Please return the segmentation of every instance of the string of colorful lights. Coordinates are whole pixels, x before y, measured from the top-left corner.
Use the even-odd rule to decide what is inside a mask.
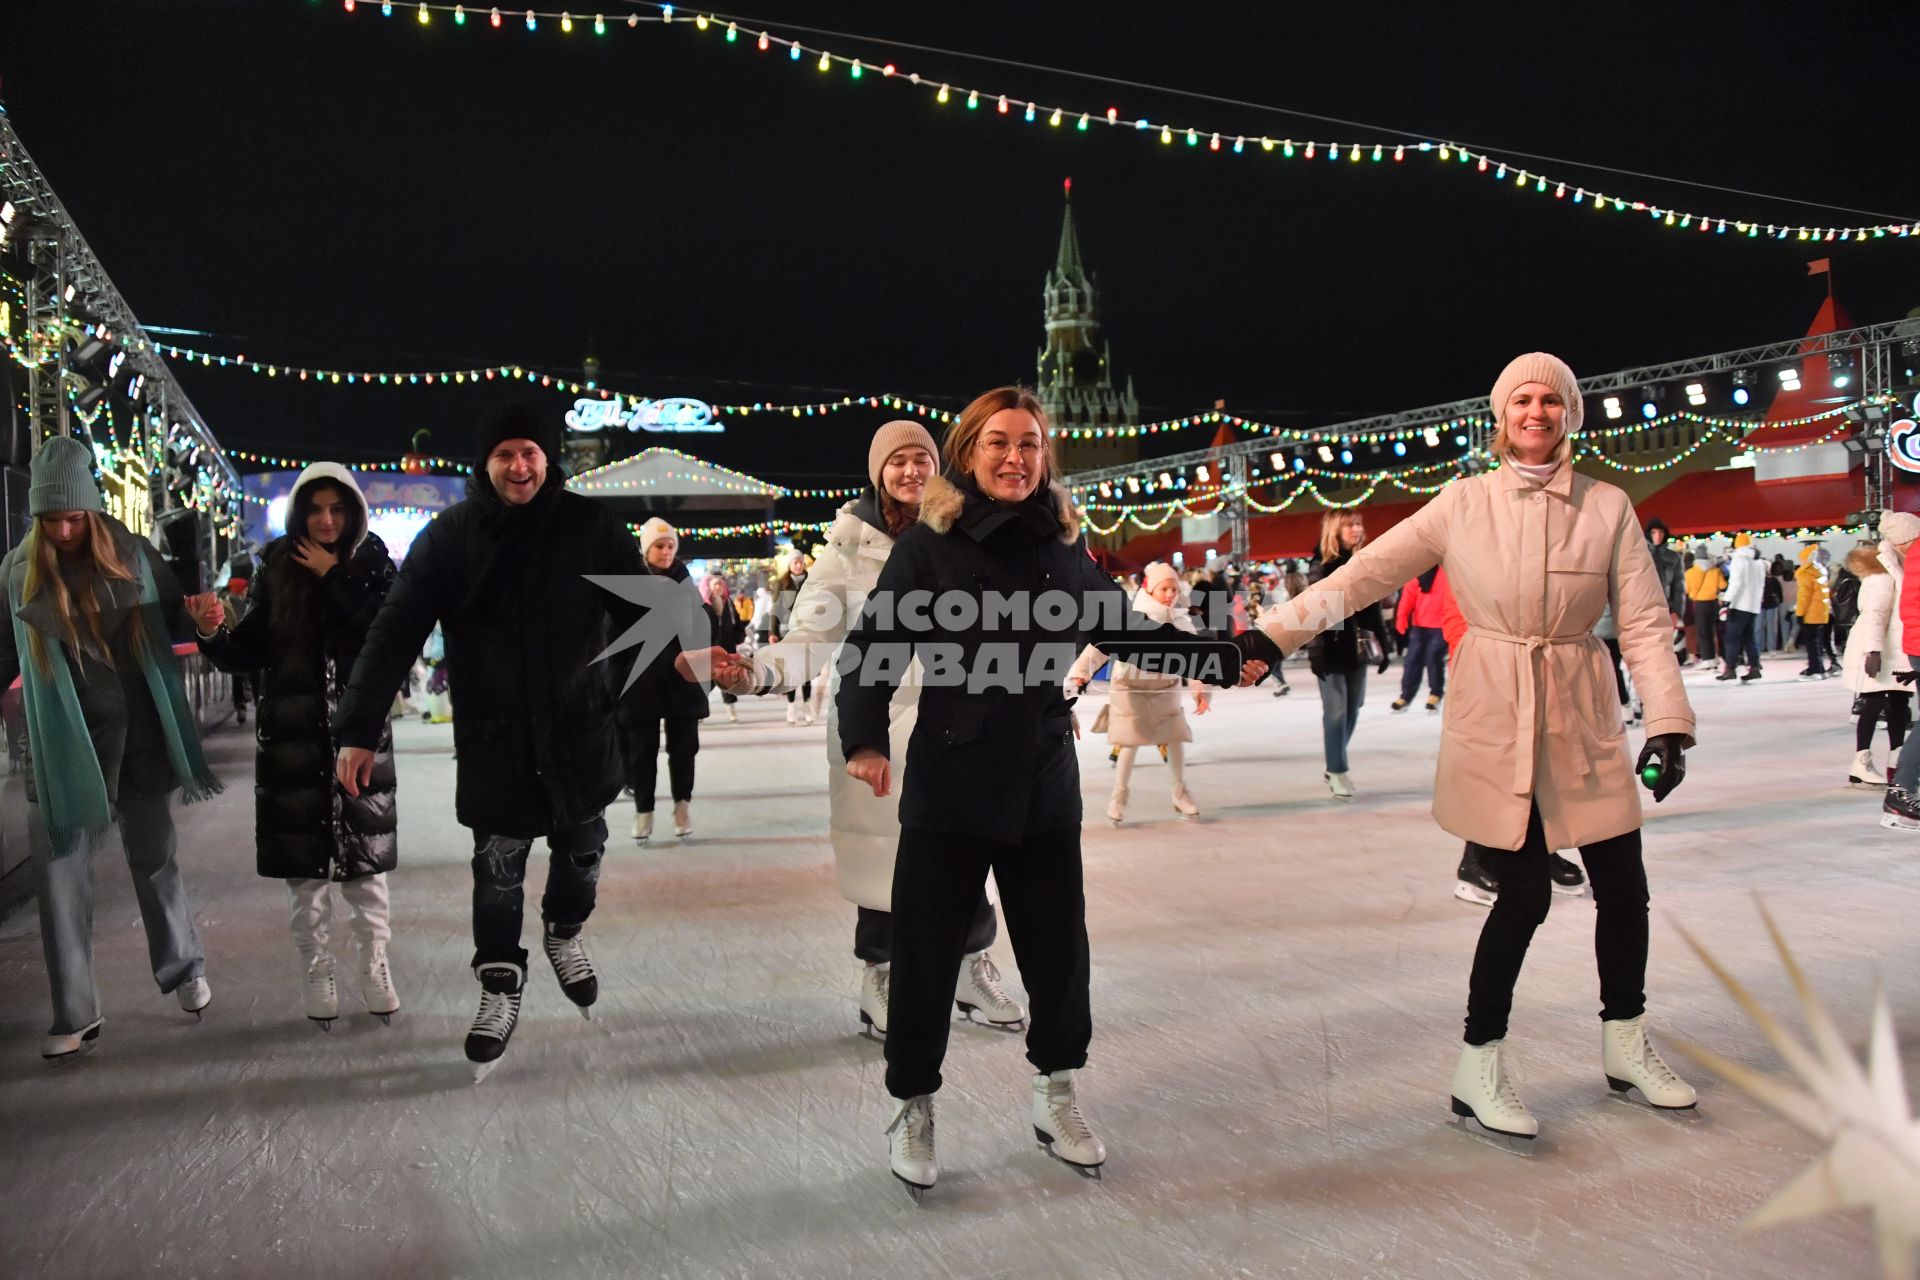
[[[1566,203],[1569,207],[1645,216],[1663,228],[1717,235],[1822,242],[1911,237],[1920,221],[1827,227],[1762,222],[1674,208],[1658,202],[1611,194],[1533,171],[1490,154],[1427,136],[1378,142],[1300,140],[1193,124],[1179,125],[1123,115],[1116,106],[1096,109],[1055,105],[903,71],[892,61],[875,64],[761,30],[743,29],[739,22],[696,12],[690,21],[671,4],[656,4],[648,14],[630,13],[611,24],[595,12],[590,28],[595,36],[606,36],[612,27],[638,28],[643,22],[701,33],[719,30],[730,45],[746,44],[763,54],[782,48],[789,63],[808,63],[822,74],[843,70],[854,81],[872,76],[930,93],[938,106],[962,99],[967,111],[1005,118],[1085,133],[1095,124],[1156,138],[1166,147],[1183,141],[1187,148],[1222,155],[1263,155],[1308,161],[1324,158],[1336,164],[1404,163],[1410,155],[1430,156],[1455,168],[1465,166],[1498,182]],[[543,22],[564,36],[577,29],[570,11],[475,6],[472,14],[493,30],[509,25],[538,33]],[[390,19],[397,8],[410,11],[421,25],[432,25],[436,15],[449,16],[456,27],[468,26],[466,5],[439,3],[398,4],[387,1],[371,7]],[[342,0],[342,10],[351,15],[361,7],[357,0]]]

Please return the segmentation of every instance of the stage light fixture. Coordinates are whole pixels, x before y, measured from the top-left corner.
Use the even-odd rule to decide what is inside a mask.
[[[1705,405],[1707,401],[1704,384],[1696,381],[1685,385],[1685,391],[1689,404],[1697,407]]]
[[[1603,399],[1603,406],[1606,417],[1611,420],[1617,420],[1623,416],[1623,409],[1621,399],[1617,396],[1608,396]]]
[[[74,399],[73,403],[76,409],[83,412],[89,410],[101,400],[106,394],[106,386],[99,384],[91,384],[79,393]]]
[[[1853,377],[1853,359],[1850,352],[1842,351],[1834,351],[1829,354],[1828,360],[1830,383],[1835,389],[1844,389],[1851,384]]]
[[[1438,447],[1440,442],[1438,433],[1436,429],[1429,427],[1423,431],[1422,437],[1428,447]]]
[[[1324,463],[1332,463],[1334,455],[1330,447],[1322,443],[1317,450],[1319,459]]]
[[[1783,391],[1797,391],[1801,389],[1800,371],[1797,364],[1778,370],[1776,375]]]

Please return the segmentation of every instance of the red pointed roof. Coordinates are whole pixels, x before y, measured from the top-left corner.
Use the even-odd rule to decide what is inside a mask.
[[[1831,372],[1826,355],[1817,349],[1817,344],[1810,341],[1801,345],[1800,389],[1779,391],[1772,402],[1765,419],[1766,424],[1786,423],[1835,409],[1840,402],[1855,398],[1846,390],[1836,391],[1831,384]],[[1833,432],[1837,420],[1829,420],[1785,426],[1764,425],[1749,433],[1744,442],[1750,448],[1776,448],[1802,444]],[[1831,294],[1823,302],[1807,333],[1808,340],[1854,326],[1846,313]],[[1767,369],[1762,376],[1772,378],[1775,372]]]

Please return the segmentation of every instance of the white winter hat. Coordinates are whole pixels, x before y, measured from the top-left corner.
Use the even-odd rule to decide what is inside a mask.
[[[1920,516],[1905,511],[1886,511],[1881,513],[1878,527],[1882,538],[1897,549],[1913,542],[1920,533]]]
[[[1516,388],[1530,382],[1537,382],[1550,387],[1559,394],[1565,407],[1565,434],[1568,439],[1581,431],[1584,409],[1577,378],[1569,366],[1557,356],[1544,352],[1530,352],[1514,358],[1498,376],[1490,397],[1490,406],[1495,424],[1504,423],[1506,407]]]
[[[643,552],[657,541],[664,538],[671,542],[677,555],[679,536],[674,527],[660,517],[652,517],[643,523],[640,529],[639,540]]]
[[[1150,593],[1160,581],[1172,581],[1177,585],[1180,581],[1178,573],[1166,562],[1156,561],[1150,563],[1144,568],[1142,588]]]

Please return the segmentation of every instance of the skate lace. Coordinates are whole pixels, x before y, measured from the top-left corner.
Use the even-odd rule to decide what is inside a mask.
[[[596,975],[582,936],[565,939],[548,936],[545,940],[545,949],[562,983],[568,986]]]
[[[902,1131],[902,1143],[905,1155],[910,1159],[928,1162],[934,1158],[934,1123],[931,1095],[920,1095],[902,1102],[895,1116],[884,1132],[890,1137],[897,1129]]]
[[[336,980],[335,969],[331,957],[321,956],[307,966],[306,981],[309,991],[322,992],[329,997],[336,996]]]
[[[991,1003],[997,1006],[1003,1006],[1013,1003],[1001,985],[1001,975],[987,954],[983,952],[976,957],[970,967],[970,980],[975,989],[988,997]]]
[[[890,992],[890,967],[876,965],[869,968],[874,980],[877,995],[883,1007],[888,1004]]]
[[[1521,1078],[1521,1069],[1516,1052],[1503,1042],[1486,1061],[1487,1082],[1494,1097],[1503,1109],[1516,1113],[1526,1113],[1527,1109],[1515,1089],[1515,1082]]]
[[[1045,1105],[1058,1133],[1058,1137],[1074,1143],[1092,1143],[1093,1134],[1078,1107],[1072,1081],[1059,1081],[1048,1079],[1045,1085]]]
[[[383,990],[391,987],[391,978],[386,956],[383,948],[377,948],[369,953],[364,964],[364,973],[368,982]]]
[[[505,993],[483,992],[479,1010],[470,1029],[470,1033],[504,1040],[510,1032],[515,1021],[520,1000],[519,993]]]
[[[1636,1042],[1626,1046],[1626,1055],[1630,1061],[1639,1066],[1660,1086],[1675,1086],[1681,1083],[1678,1077],[1664,1061],[1641,1028],[1635,1037]]]

